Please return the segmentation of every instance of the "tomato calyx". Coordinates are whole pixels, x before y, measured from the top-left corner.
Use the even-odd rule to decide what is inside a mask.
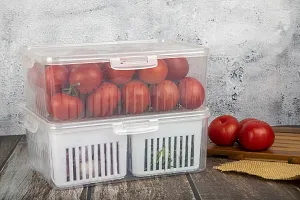
[[[64,88],[62,89],[62,93],[72,96],[78,96],[77,86],[81,85],[79,84],[81,83],[77,83],[73,85],[68,86],[70,87]]]

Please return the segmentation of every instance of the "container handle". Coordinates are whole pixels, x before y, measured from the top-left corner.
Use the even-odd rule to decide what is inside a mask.
[[[119,135],[131,135],[140,134],[149,133],[157,131],[159,127],[158,120],[159,119],[153,119],[146,123],[141,124],[143,125],[135,124],[131,126],[127,126],[123,123],[122,122],[116,123],[113,124],[113,130],[114,134]]]
[[[32,133],[36,133],[38,128],[38,124],[34,121],[37,121],[33,119],[34,118],[28,115],[25,116],[24,124],[25,128]]]
[[[123,58],[125,59],[117,58],[111,58],[110,61],[111,68],[117,70],[135,70],[142,69],[153,68],[157,66],[158,65],[157,56],[153,55],[149,56],[147,56],[145,60],[145,57],[141,59],[135,58],[137,59],[129,58]]]

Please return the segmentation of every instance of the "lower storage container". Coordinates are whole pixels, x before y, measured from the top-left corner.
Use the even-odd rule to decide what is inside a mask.
[[[206,164],[207,134],[207,120],[209,116],[209,110],[206,108],[202,108],[195,111],[181,112],[177,112],[159,115],[152,115],[140,117],[136,116],[83,121],[63,123],[51,123],[43,119],[29,110],[26,110],[25,121],[25,126],[27,130],[27,138],[30,163],[33,169],[43,175],[46,180],[55,187],[62,188],[84,185],[94,183],[125,179],[130,176],[141,177],[174,173],[197,171],[205,170]]]
[[[192,116],[183,118],[179,118],[160,120],[159,127],[155,132],[131,135],[130,139],[131,157],[131,171],[133,175],[138,177],[145,176],[181,172],[186,172],[198,170],[203,170],[206,166],[207,120],[208,112],[201,116]]]
[[[66,128],[62,128],[51,126],[32,116],[28,115],[26,120],[28,149],[29,153],[29,157],[32,168],[43,175],[47,181],[57,187],[65,187],[82,185],[92,183],[114,180],[123,178],[127,172],[127,135],[122,136],[113,134],[110,128],[103,126],[77,126]]]

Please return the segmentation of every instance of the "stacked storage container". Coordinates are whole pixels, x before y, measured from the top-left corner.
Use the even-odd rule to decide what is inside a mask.
[[[26,103],[24,125],[26,129],[30,161],[34,170],[40,173],[49,183],[61,188],[134,177],[191,172],[204,170],[206,165],[207,131],[207,120],[209,116],[209,109],[205,107],[206,97],[206,78],[208,49],[204,47],[180,42],[161,40],[111,42],[96,44],[29,46],[22,49],[22,63],[24,67]]]

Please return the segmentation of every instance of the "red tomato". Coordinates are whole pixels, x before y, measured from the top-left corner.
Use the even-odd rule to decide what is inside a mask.
[[[111,116],[116,109],[120,100],[120,91],[118,87],[115,84],[107,82],[102,83],[100,86],[97,90],[88,96],[87,103],[88,109],[92,116],[96,117]]]
[[[110,63],[106,63],[105,65],[105,69],[106,75],[108,80],[116,84],[124,84],[131,80],[135,72],[135,70],[116,70],[111,68]]]
[[[188,74],[189,70],[189,66],[186,58],[169,58],[171,59],[166,59],[164,60],[166,63],[168,67],[168,74],[166,79],[174,81],[177,81],[183,79]]]
[[[28,69],[27,74],[27,80],[29,84],[32,88],[38,87],[43,88],[45,84],[45,79],[44,70],[45,66],[39,63],[35,63],[32,68]]]
[[[275,135],[273,130],[269,124],[263,121],[257,120],[252,120],[245,123],[239,133],[238,136],[239,141],[242,147],[248,150],[253,151],[258,151],[265,150],[272,146],[274,142],[275,138]]]
[[[242,127],[246,122],[254,120],[259,120],[255,118],[246,118],[244,119],[239,122],[239,129],[240,131]]]
[[[124,107],[126,113],[135,114],[139,114],[145,111],[149,105],[150,101],[150,95],[148,87],[142,82],[137,80],[133,80],[124,85],[122,89],[122,93],[123,109]]]
[[[220,146],[232,146],[235,142],[237,140],[239,124],[238,120],[234,117],[230,115],[223,115],[214,119],[210,124],[208,128],[208,135],[211,141],[216,144]]]
[[[99,66],[97,64],[93,63],[89,63],[87,64],[82,64],[72,70],[69,80],[70,84],[74,86],[77,85],[77,89],[78,89],[80,93],[87,94],[91,92],[96,89],[100,85],[103,80],[103,73]]]
[[[152,68],[139,70],[137,71],[138,75],[138,78],[143,81],[149,84],[157,84],[163,81],[166,77],[168,72],[168,68],[164,60],[158,60],[158,64],[156,67]]]
[[[51,65],[53,66],[48,66],[45,71],[46,79],[46,85],[48,94],[52,95],[56,93],[68,83],[69,72],[67,68],[65,66],[59,65]]]
[[[83,110],[83,105],[81,101],[78,97],[72,96],[62,93],[58,93],[51,98],[51,104],[53,117],[57,119],[63,120],[67,120],[74,119],[79,117]]]
[[[169,80],[164,80],[164,81],[156,85],[153,85],[151,88],[151,104],[154,110],[157,111],[166,111],[170,110],[174,108],[178,102],[179,98],[179,92],[176,84],[173,82]]]
[[[198,108],[203,104],[205,97],[205,91],[203,85],[196,79],[191,77],[187,77],[183,79],[179,82],[179,84],[180,102],[182,106],[188,109],[194,109]]]

